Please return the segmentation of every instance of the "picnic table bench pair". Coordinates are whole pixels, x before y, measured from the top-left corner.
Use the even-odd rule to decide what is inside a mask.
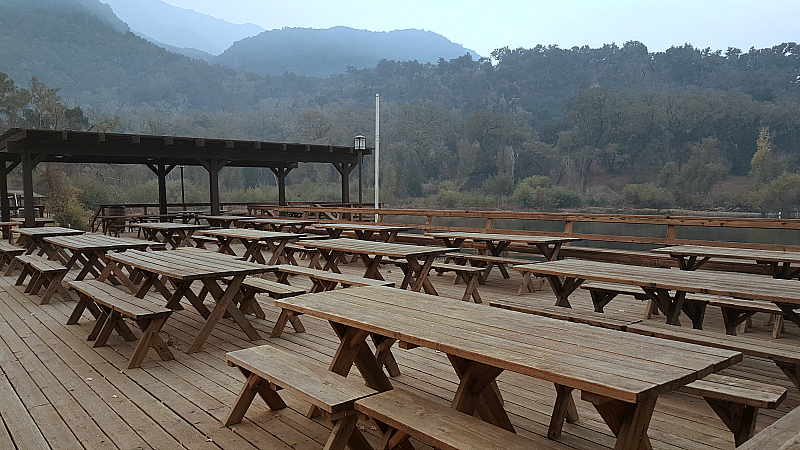
[[[424,346],[446,353],[460,381],[452,406],[457,411],[470,415],[477,411],[492,424],[513,431],[497,391],[495,380],[500,373],[507,370],[553,382],[557,393],[549,436],[559,436],[564,421],[573,409],[571,392],[575,389],[581,390],[583,398],[593,403],[617,438],[616,449],[648,447],[647,427],[658,395],[678,388],[741,360],[741,353],[684,344],[663,345],[666,341],[641,339],[631,334],[500,310],[448,299],[437,299],[418,293],[375,287],[362,287],[275,300],[276,306],[325,319],[330,322],[341,342],[330,370],[345,376],[354,363],[369,386],[378,391],[391,391],[392,386],[377,357],[364,343],[367,336],[380,335],[391,341],[403,341],[409,346]],[[405,438],[389,430],[389,441],[401,441]],[[607,347],[606,342],[615,342],[613,351]]]

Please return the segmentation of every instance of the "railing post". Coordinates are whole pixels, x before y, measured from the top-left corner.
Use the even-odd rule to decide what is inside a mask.
[[[486,230],[487,232],[492,230],[493,229],[494,221],[495,219],[492,217],[488,217],[487,219]]]
[[[676,238],[676,225],[670,223],[667,227],[667,239],[673,242]]]

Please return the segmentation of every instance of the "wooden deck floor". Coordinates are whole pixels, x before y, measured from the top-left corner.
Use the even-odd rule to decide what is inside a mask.
[[[330,426],[321,419],[306,419],[307,405],[288,394],[284,396],[290,407],[273,414],[257,399],[241,424],[226,429],[220,425],[243,383],[243,377],[225,364],[225,352],[266,343],[305,354],[327,364],[331,361],[338,341],[327,323],[307,316],[302,318],[308,332],[296,335],[289,326],[283,337],[252,342],[229,320],[223,318],[201,353],[184,353],[201,325],[201,317],[190,308],[174,313],[162,331],[177,358],[163,363],[152,351],[140,369],[125,369],[134,347],[115,334],[107,346],[95,349],[85,340],[93,324],[88,315],[77,325],[64,325],[74,305],[55,296],[53,304],[41,306],[14,284],[14,277],[0,277],[0,416],[0,448],[55,448],[320,449],[327,438]],[[679,393],[660,397],[649,431],[655,449],[734,449],[732,436],[702,399]],[[506,372],[498,378],[507,409],[519,434],[545,434],[555,396],[552,384]],[[413,350],[394,350],[402,372],[392,383],[449,402],[454,394],[457,379],[445,355],[420,347]],[[726,373],[781,385],[789,389],[789,397],[777,410],[760,412],[759,431],[800,403],[800,393],[770,361],[747,358]],[[615,440],[594,409],[576,396],[581,421],[566,425],[561,441],[577,449],[610,448]],[[478,287],[485,302],[515,296],[521,278],[515,272],[507,281],[495,270],[486,286]],[[642,317],[644,303],[622,297],[607,307],[615,313]],[[442,296],[461,298],[464,284],[453,285],[453,274],[431,278]],[[251,319],[261,334],[268,336],[278,312],[267,298],[260,298],[268,319]],[[526,301],[552,304],[554,297],[547,287],[542,291],[524,296]],[[770,327],[762,325],[765,317],[757,317],[751,335],[770,340]],[[800,343],[800,330],[790,323],[780,340]],[[706,329],[723,330],[718,311],[708,311]],[[580,291],[570,298],[576,308],[590,308],[589,296]],[[382,271],[389,279],[400,281],[401,272],[389,266]],[[370,423],[360,422],[375,446],[379,441]],[[364,269],[360,263],[347,265],[345,270],[360,275]]]

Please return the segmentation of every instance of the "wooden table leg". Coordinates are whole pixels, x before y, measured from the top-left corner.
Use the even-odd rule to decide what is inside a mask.
[[[413,281],[412,291],[419,292],[424,288],[426,293],[433,295],[439,295],[428,278],[428,274],[430,270],[431,266],[435,259],[435,255],[428,255],[422,264],[420,264],[416,257],[410,256],[406,258],[409,264],[409,271]]]
[[[582,391],[582,398],[592,403],[617,438],[614,450],[652,450],[647,431],[657,399],[656,395],[649,397],[637,403],[628,403]]]
[[[503,407],[503,402],[491,386],[497,377],[504,370],[452,355],[447,355],[460,380],[453,402],[452,407],[461,412],[471,415],[477,410],[481,418],[485,421],[501,427],[513,432],[514,428]]]
[[[261,338],[249,322],[237,307],[229,308],[245,277],[244,275],[238,275],[233,277],[226,290],[223,291],[212,279],[209,284],[205,279],[203,281],[209,288],[217,303],[194,341],[186,353],[193,353],[201,350],[205,342],[208,338],[219,320],[226,311],[230,313],[252,340]],[[215,290],[211,284],[217,285]]]
[[[370,349],[365,340],[369,333],[362,330],[333,322],[330,323],[340,340],[340,344],[329,368],[332,372],[345,376],[349,373],[351,366],[355,364],[362,376],[370,387],[381,392],[393,389],[391,383],[375,356]]]
[[[571,305],[568,299],[569,295],[583,283],[583,279],[568,277],[563,278],[556,275],[547,275],[547,278],[557,298],[555,305],[570,308]]]

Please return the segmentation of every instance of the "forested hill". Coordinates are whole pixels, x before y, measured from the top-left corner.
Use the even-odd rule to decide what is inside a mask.
[[[373,68],[381,59],[404,61],[417,61],[421,63],[434,63],[441,58],[447,60],[475,53],[433,32],[413,29],[399,30],[388,32],[375,32],[339,26],[328,29],[290,28],[265,31],[258,35],[240,40],[220,55],[215,61],[234,68],[272,75],[281,75],[287,72],[317,77],[326,77],[338,73],[344,73],[350,66],[358,69]]]
[[[95,0],[3,0],[0,4],[0,71],[23,83],[34,77],[48,85],[61,88],[63,95],[82,104],[98,105],[108,102],[119,102],[130,105],[161,102],[199,108],[209,107],[218,108],[242,102],[242,96],[235,93],[232,81],[238,77],[234,70],[193,60],[167,51],[129,32],[122,32],[107,19],[100,18],[81,5]]]

